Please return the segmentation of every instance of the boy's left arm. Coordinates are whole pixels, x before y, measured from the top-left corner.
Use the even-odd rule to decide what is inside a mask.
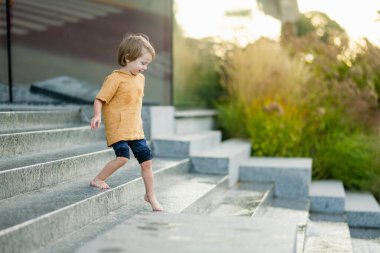
[[[101,112],[103,104],[102,100],[96,99],[94,101],[94,116],[91,121],[91,129],[99,128],[100,127],[101,119]]]

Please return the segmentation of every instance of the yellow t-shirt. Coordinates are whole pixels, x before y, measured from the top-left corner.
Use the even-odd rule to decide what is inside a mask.
[[[145,138],[142,125],[141,113],[145,79],[143,75],[139,74],[135,76],[129,73],[119,70],[115,70],[108,76],[106,78],[96,98],[103,102],[102,111],[105,128],[107,144],[109,146],[121,140],[136,140]]]

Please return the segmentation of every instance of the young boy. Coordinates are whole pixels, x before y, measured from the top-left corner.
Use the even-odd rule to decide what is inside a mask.
[[[145,80],[142,72],[146,70],[148,65],[155,56],[155,51],[145,35],[141,34],[137,35],[129,35],[125,37],[120,44],[118,52],[118,62],[121,68],[112,72],[105,80],[101,89],[97,95],[94,102],[94,116],[91,121],[91,129],[99,128],[101,121],[101,111],[103,116],[107,142],[107,146],[112,146],[116,155],[116,159],[109,161],[99,173],[89,184],[100,189],[108,189],[111,187],[104,181],[114,172],[127,163],[130,158],[129,149],[130,148],[140,164],[142,176],[145,186],[146,193],[144,198],[152,207],[153,211],[162,211],[163,209],[154,194],[154,188],[152,166],[152,155],[144,136],[141,117],[142,99],[144,92],[144,84]]]

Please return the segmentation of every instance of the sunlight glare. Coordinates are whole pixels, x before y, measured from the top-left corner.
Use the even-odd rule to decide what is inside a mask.
[[[380,21],[375,21],[379,19],[379,14],[376,12],[380,10],[380,1],[368,0],[323,0],[319,1],[311,0],[298,0],[299,9],[302,13],[315,10],[326,13],[331,19],[333,19],[346,30],[351,39],[357,40],[363,37],[367,37],[374,44],[380,45]]]
[[[187,36],[195,38],[216,37],[224,40],[233,41],[242,44],[246,44],[263,36],[274,39],[278,38],[281,28],[281,24],[278,20],[266,15],[259,10],[256,1],[248,0],[236,0],[232,1],[228,0],[194,0],[190,1],[186,0],[176,0],[176,18]],[[251,15],[244,17],[226,17],[224,12],[232,10],[251,10]]]
[[[244,44],[255,40],[263,36],[275,40],[279,38],[281,27],[281,22],[270,16],[266,15],[258,8],[257,1],[252,0],[175,0],[176,15],[176,19],[182,28],[186,36],[196,38],[214,37]],[[334,20],[346,30],[351,39],[356,40],[366,36],[372,43],[380,45],[380,21],[379,19],[380,1],[370,0],[298,0],[298,6],[301,13],[315,10],[326,13],[330,18]],[[244,17],[226,17],[224,12],[232,10],[251,10],[251,14]]]

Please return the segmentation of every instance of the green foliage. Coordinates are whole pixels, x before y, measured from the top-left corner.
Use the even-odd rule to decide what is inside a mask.
[[[174,92],[174,104],[179,107],[206,107],[210,108],[214,106],[214,100],[223,95],[223,90],[220,85],[220,79],[219,66],[220,60],[215,53],[212,42],[206,39],[202,40],[197,40],[181,37],[183,36],[177,34],[174,46]]]
[[[247,117],[246,117],[244,105],[245,104],[238,100],[236,101],[220,102],[216,105],[218,109],[218,118],[219,126],[223,129],[224,137],[227,138],[235,137],[240,138],[246,138],[248,137],[247,133],[246,124]]]
[[[285,109],[276,103],[272,103],[262,109],[258,108],[250,108],[246,124],[247,131],[252,141],[253,155],[258,156],[278,156],[282,157],[291,156],[298,156],[301,151],[299,147],[304,126],[301,115],[296,112],[292,113],[291,110]]]
[[[322,13],[314,12],[305,15],[292,26],[284,26],[280,43],[263,38],[243,48],[229,45],[223,57],[217,57],[215,45],[208,40],[192,40],[179,37],[175,46],[175,62],[174,66],[175,88],[175,106],[217,106],[219,122],[225,138],[237,137],[250,139],[252,144],[252,154],[256,156],[309,157],[313,158],[313,179],[340,179],[348,189],[371,191],[380,200],[380,114],[380,49],[365,40],[354,49],[349,47],[349,40],[344,30],[335,22]]]
[[[309,23],[305,22],[300,38],[285,31],[281,44],[270,40],[262,39],[243,48],[234,48],[227,52],[223,66],[224,86],[228,94],[228,100],[217,104],[222,129],[228,137],[246,137],[252,141],[252,152],[254,156],[313,157],[313,179],[341,179],[347,189],[372,191],[380,200],[380,190],[378,186],[380,182],[380,112],[379,103],[380,49],[366,41],[354,51],[348,47],[348,40],[344,31],[326,16],[317,14],[324,19],[321,26],[312,28],[311,15],[308,19]]]
[[[313,172],[314,178],[330,178],[342,180],[348,189],[359,190],[372,190],[379,198],[380,194],[380,190],[372,188],[375,180],[379,180],[379,162],[377,157],[379,150],[374,143],[374,139],[361,133],[357,132],[353,133],[340,131],[335,131],[328,134],[323,142],[322,141],[314,161]]]

